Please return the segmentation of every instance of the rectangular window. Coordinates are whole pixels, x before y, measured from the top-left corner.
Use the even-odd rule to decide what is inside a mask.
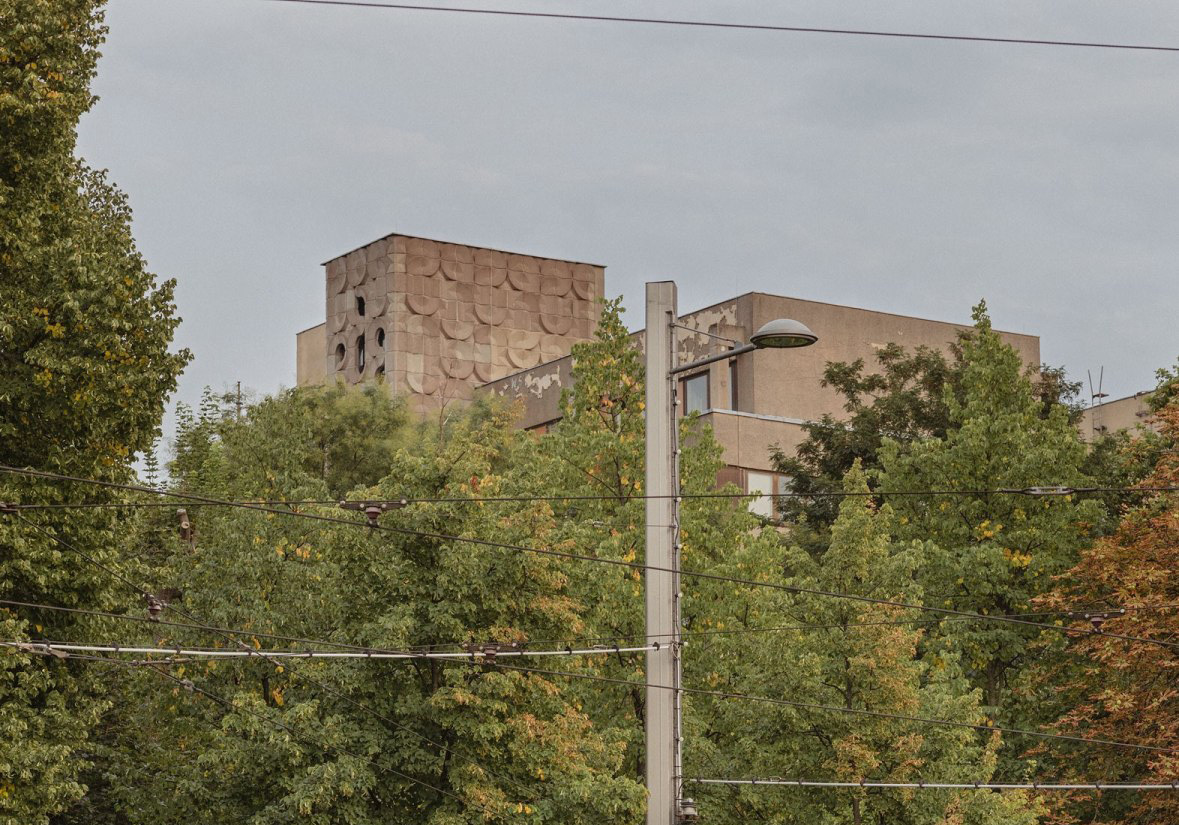
[[[749,508],[752,513],[767,518],[774,518],[774,505],[772,495],[774,491],[774,474],[770,473],[751,471],[746,472],[746,493],[765,493],[755,498],[751,498],[749,502]]]
[[[682,399],[682,415],[688,415],[694,412],[704,412],[710,409],[709,396],[709,372],[702,372],[683,379],[680,386],[680,391]]]
[[[788,495],[792,490],[791,477],[780,473],[747,470],[745,474],[746,484],[745,491],[752,494],[759,493],[765,494],[749,499],[749,509],[753,514],[769,519],[778,518],[778,502],[774,497]]]

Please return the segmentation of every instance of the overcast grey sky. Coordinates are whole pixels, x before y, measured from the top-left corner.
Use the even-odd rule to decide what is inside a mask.
[[[1105,388],[1115,397],[1153,386],[1153,372],[1179,355],[1179,54],[975,44],[498,18],[237,0],[110,0],[110,30],[95,89],[102,99],[82,123],[79,152],[94,165],[109,168],[135,209],[135,234],[154,272],[178,279],[179,342],[197,355],[181,382],[180,400],[236,382],[263,393],[294,383],[294,334],[324,319],[321,261],[394,231],[607,265],[607,294],[625,296],[631,326],[639,326],[644,280],[676,279],[683,311],[753,290],[960,322],[984,296],[998,328],[1041,335],[1042,357],[1080,377],[1105,365]],[[898,0],[894,2],[656,2],[613,0],[549,3],[500,0],[499,7],[799,25],[1179,45],[1179,6],[1173,3]]]

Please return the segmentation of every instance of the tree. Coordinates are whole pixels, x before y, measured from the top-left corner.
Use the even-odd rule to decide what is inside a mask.
[[[310,417],[321,432],[338,433],[340,449],[373,439],[373,424],[356,410],[390,408],[400,425],[376,426],[385,443],[403,443],[405,448],[378,453],[385,459],[346,468],[365,471],[351,497],[382,500],[427,499],[383,518],[398,533],[198,505],[188,507],[199,534],[194,547],[172,537],[155,577],[169,586],[182,609],[211,624],[246,631],[232,636],[253,647],[282,645],[271,634],[383,648],[458,650],[457,644],[569,638],[579,628],[581,606],[570,594],[568,570],[556,559],[438,537],[453,534],[512,544],[559,545],[558,524],[548,503],[478,503],[467,498],[513,494],[506,477],[536,464],[534,439],[512,427],[508,413],[480,403],[451,418],[441,437],[434,426],[409,421],[383,392],[297,390],[256,404],[242,417],[196,416],[173,467],[172,484],[184,488],[198,478],[204,494],[245,498],[322,498],[337,465],[324,461]],[[209,815],[222,822],[252,817],[259,822],[304,821],[356,825],[409,821],[435,823],[636,821],[642,810],[642,787],[621,772],[625,741],[595,727],[574,693],[544,676],[457,661],[289,662],[280,668],[262,658],[233,663],[193,664],[174,674],[232,702],[229,709],[147,674],[128,678],[108,757],[110,806],[132,823],[178,823]],[[192,790],[192,802],[159,804],[160,790],[133,780],[144,762],[170,785]],[[154,637],[167,643],[236,644],[223,636],[162,626]],[[183,751],[135,746],[160,740],[183,741]],[[563,661],[563,669],[591,671],[590,662]],[[319,516],[347,515],[335,507],[312,509]],[[143,530],[146,543],[160,541],[157,532]]]
[[[959,381],[960,359],[951,362],[942,351],[920,345],[911,354],[898,344],[890,343],[877,353],[877,372],[866,373],[863,358],[850,363],[828,362],[820,385],[833,388],[844,398],[845,420],[826,413],[820,420],[802,425],[807,436],[792,457],[776,447],[771,455],[776,471],[790,476],[792,489],[801,496],[783,500],[779,507],[781,514],[792,521],[804,516],[807,524],[823,532],[838,515],[838,498],[820,494],[840,491],[844,477],[858,459],[865,468],[876,468],[878,450],[886,437],[904,443],[923,438],[943,436],[950,424],[946,400],[947,386],[953,393]]]
[[[1179,637],[1179,584],[1174,573],[1179,567],[1179,496],[1174,492],[1155,492],[1146,496],[1125,513],[1116,532],[1084,550],[1078,563],[1063,576],[1055,590],[1042,600],[1040,608],[1081,613],[1074,625],[1092,631],[1082,613],[1107,611],[1125,605],[1126,613],[1115,613],[1100,630],[1147,639],[1173,640]],[[1042,689],[1059,695],[1062,711],[1056,726],[1062,732],[1173,749],[1179,738],[1179,697],[1175,690],[1175,673],[1179,666],[1179,650],[1163,645],[1114,639],[1098,631],[1070,638],[1065,660],[1053,662],[1038,674]],[[1064,779],[1158,783],[1179,782],[1179,757],[1173,751],[1151,752],[1116,749],[1072,748],[1040,755],[1048,770]],[[1087,822],[1129,825],[1179,821],[1179,802],[1174,793],[1140,793],[1119,795],[1080,793],[1055,801],[1053,821],[1061,823]],[[1173,402],[1155,413],[1166,447],[1142,487],[1179,487],[1179,462],[1174,449],[1179,442],[1179,405]]]
[[[822,549],[827,530],[838,514],[838,498],[826,494],[840,490],[843,478],[857,459],[869,471],[879,467],[878,453],[886,438],[902,443],[945,436],[952,423],[947,398],[961,398],[965,354],[973,333],[965,330],[948,346],[948,352],[920,345],[911,352],[894,342],[877,351],[875,370],[867,373],[863,358],[849,363],[828,362],[820,384],[834,389],[843,397],[845,417],[826,414],[819,420],[802,425],[806,437],[792,456],[775,447],[771,455],[776,471],[791,477],[791,490],[800,495],[779,501],[779,515],[807,527],[795,537],[806,546]],[[1040,416],[1047,418],[1057,406],[1065,406],[1070,421],[1076,422],[1082,410],[1076,402],[1081,383],[1068,381],[1063,368],[1041,364],[1038,370],[1027,369],[1027,376],[1040,403]]]
[[[897,535],[903,539],[928,540],[928,549],[916,572],[929,604],[982,613],[1012,614],[1028,610],[1033,599],[1050,589],[1053,577],[1073,566],[1100,517],[1100,507],[1094,501],[1076,501],[1073,496],[1030,497],[1001,493],[973,492],[1056,484],[1079,487],[1089,482],[1080,469],[1086,454],[1063,406],[1056,405],[1045,418],[1031,381],[1024,375],[1019,355],[994,332],[982,303],[975,310],[976,331],[964,345],[960,397],[946,393],[950,424],[945,436],[906,443],[887,438],[880,452],[879,488],[901,494],[889,498],[897,514]],[[964,667],[973,684],[983,689],[985,707],[1004,723],[1037,721],[1034,705],[1019,708],[1009,692],[1013,679],[1027,660],[1029,645],[1038,632],[1009,623],[949,622],[936,635],[942,644],[961,653]],[[903,495],[910,491],[962,491],[938,495]]]
[[[709,729],[697,725],[688,741],[695,765],[706,765],[709,775],[845,781],[946,782],[988,782],[994,771],[998,736],[982,737],[970,730],[917,723],[864,713],[900,714],[986,725],[978,691],[969,687],[953,654],[921,647],[923,632],[918,611],[808,594],[788,595],[749,587],[736,609],[699,642],[705,647],[696,654],[712,670],[707,686],[715,690],[745,692],[831,708],[786,707],[706,697],[693,703],[694,717],[708,719]],[[726,794],[699,787],[710,822],[835,823],[1035,823],[1036,809],[1025,796],[931,791],[749,788]],[[832,529],[830,545],[817,559],[796,545],[786,555],[787,576],[770,575],[768,582],[920,605],[922,591],[913,578],[924,552],[920,544],[892,541],[893,512],[888,504],[878,509],[867,496],[867,478],[857,461],[841,489],[847,493]],[[745,558],[737,567],[766,569],[761,563]]]
[[[130,479],[132,456],[151,447],[166,398],[189,354],[168,352],[176,324],[170,281],[157,282],[134,247],[126,199],[99,173],[73,158],[76,121],[94,102],[89,89],[104,32],[99,3],[92,0],[0,0],[0,203],[0,463],[117,481]],[[0,657],[0,823],[43,823],[87,792],[87,739],[106,704],[101,682],[77,666],[23,654]],[[0,594],[4,599],[102,608],[117,603],[114,580],[54,540],[86,545],[95,560],[115,570],[121,564],[113,549],[116,515],[98,511],[0,516]],[[108,500],[92,488],[6,476],[0,482],[0,500],[33,504]],[[6,638],[66,637],[92,625],[56,614],[0,611]]]
[[[403,400],[393,397],[384,383],[350,387],[340,384],[284,390],[247,407],[246,416],[238,417],[236,396],[219,398],[206,387],[198,412],[183,404],[178,405],[177,428],[170,471],[182,490],[196,492],[218,490],[225,495],[275,497],[309,487],[318,488],[314,496],[340,498],[357,486],[372,486],[386,474],[398,450],[424,431],[424,422],[412,427]]]

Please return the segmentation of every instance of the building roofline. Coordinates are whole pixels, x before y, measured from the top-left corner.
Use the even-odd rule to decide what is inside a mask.
[[[319,327],[323,327],[326,326],[326,322],[320,322],[319,324],[315,324],[307,328],[298,331],[295,335],[300,335],[306,332],[308,332]]]
[[[678,317],[682,318],[699,313],[751,296],[759,295],[771,298],[777,298],[843,309],[848,309],[875,314],[958,327],[968,328],[972,325],[917,316],[903,314],[823,301],[818,301],[759,291],[750,291],[686,312],[681,312]],[[1008,330],[994,329],[995,332],[1032,338],[1039,340],[1039,335]],[[643,332],[645,328],[640,328],[633,333]]]
[[[916,320],[962,328],[970,328],[970,324],[965,324],[881,311],[829,302],[817,301],[757,291],[750,291],[678,315],[680,319],[696,314],[751,296],[760,295],[772,298],[779,298],[807,303],[834,307],[840,309],[848,309],[910,320]],[[479,389],[506,379],[539,369],[567,358],[573,357],[572,353],[537,364],[532,367],[519,370],[488,382],[478,385]],[[1039,335],[995,329],[997,333],[1016,335],[1039,340]],[[645,332],[645,327],[629,331],[630,335],[634,336]],[[1138,397],[1150,391],[1143,391],[1129,397]]]
[[[571,360],[573,356],[571,352],[567,354],[547,361],[543,361],[531,367],[521,369],[492,380],[478,385],[476,388],[480,389],[491,385],[532,371],[541,369],[543,367],[555,364],[560,361],[567,359]]]
[[[398,232],[393,232],[375,239],[333,257],[321,263],[321,266],[325,266],[332,261],[339,259],[380,241],[395,237],[400,237],[431,241],[435,243],[467,246],[476,249],[482,249],[512,255],[525,255],[546,260],[551,260],[597,267],[605,269],[606,265],[592,262],[536,254],[514,250],[507,250],[494,247],[484,246],[426,237],[427,236]]]
[[[1141,399],[1154,393],[1154,390],[1142,390],[1129,395],[1094,404],[1084,409],[1084,411],[1098,409],[1105,406],[1124,401],[1135,399]]]

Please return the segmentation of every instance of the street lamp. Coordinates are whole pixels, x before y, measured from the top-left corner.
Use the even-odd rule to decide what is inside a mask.
[[[647,825],[676,825],[697,820],[696,807],[682,794],[680,592],[679,573],[680,551],[679,534],[678,443],[675,421],[674,378],[680,373],[761,348],[796,348],[814,344],[818,337],[802,323],[782,318],[765,324],[751,336],[750,343],[682,365],[675,364],[674,328],[678,319],[675,282],[667,281],[646,284],[646,558],[646,630],[648,643],[658,648],[647,652],[646,724],[646,777],[648,792]]]

